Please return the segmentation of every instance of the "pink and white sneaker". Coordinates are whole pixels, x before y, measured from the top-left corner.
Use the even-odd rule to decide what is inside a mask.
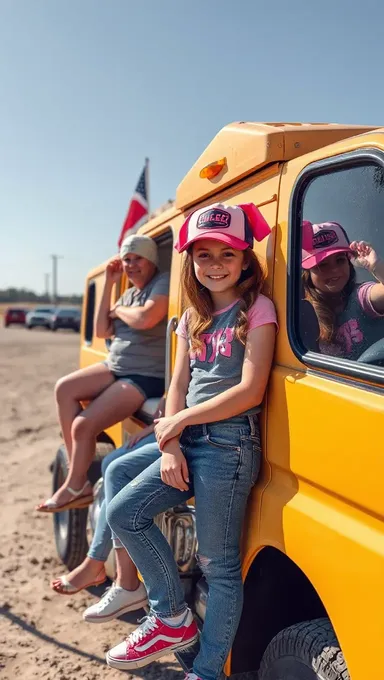
[[[171,652],[179,651],[188,648],[197,641],[199,633],[191,612],[187,610],[186,616],[182,624],[176,627],[170,626],[154,615],[147,616],[141,624],[126,640],[107,652],[106,659],[108,666],[119,669],[126,670],[143,667],[150,663]]]

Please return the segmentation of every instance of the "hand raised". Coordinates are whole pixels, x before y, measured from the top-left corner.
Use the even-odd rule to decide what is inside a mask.
[[[106,280],[112,283],[117,283],[120,279],[122,272],[122,265],[120,257],[116,257],[109,261],[106,270]]]
[[[354,261],[353,263],[372,272],[374,270],[379,258],[376,252],[372,246],[368,242],[364,241],[354,241],[349,245],[354,254]]]

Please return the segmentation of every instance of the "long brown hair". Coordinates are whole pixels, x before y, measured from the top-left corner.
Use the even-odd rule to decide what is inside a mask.
[[[312,281],[311,275],[309,270],[303,270],[302,275],[302,282],[304,290],[304,298],[312,304],[315,310],[318,319],[320,330],[320,334],[319,339],[327,343],[333,343],[337,342],[337,337],[336,317],[337,313],[335,307],[330,304],[330,295],[316,289]],[[353,264],[349,261],[350,276],[348,281],[341,294],[341,301],[345,307],[349,298],[355,287],[356,273]]]
[[[199,336],[208,329],[212,322],[214,309],[210,291],[200,284],[195,274],[192,255],[192,249],[188,249],[183,263],[181,280],[183,292],[185,293],[187,305],[191,309],[188,318],[188,332],[191,343],[192,352],[198,352],[202,350],[203,344]],[[254,252],[249,248],[244,253],[245,261],[248,265],[247,269],[243,271],[237,283],[236,292],[241,302],[235,330],[235,334],[239,341],[245,345],[248,327],[247,312],[256,300],[264,283],[265,275],[258,259]]]

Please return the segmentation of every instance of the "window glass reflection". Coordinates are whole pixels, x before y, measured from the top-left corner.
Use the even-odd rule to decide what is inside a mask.
[[[327,355],[384,366],[384,207],[383,174],[381,168],[368,167],[357,167],[320,176],[312,181],[304,197],[303,208],[304,217],[321,215],[325,221],[302,220],[302,279],[300,329],[303,344],[310,350]],[[340,215],[346,220],[341,222]]]

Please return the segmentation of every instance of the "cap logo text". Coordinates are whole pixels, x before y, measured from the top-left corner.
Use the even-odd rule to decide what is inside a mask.
[[[318,249],[328,247],[335,244],[339,241],[337,234],[334,230],[327,230],[325,229],[320,231],[313,236],[313,249]]]
[[[202,229],[229,228],[231,221],[231,215],[227,211],[219,209],[210,209],[200,214],[197,220],[197,228]]]

